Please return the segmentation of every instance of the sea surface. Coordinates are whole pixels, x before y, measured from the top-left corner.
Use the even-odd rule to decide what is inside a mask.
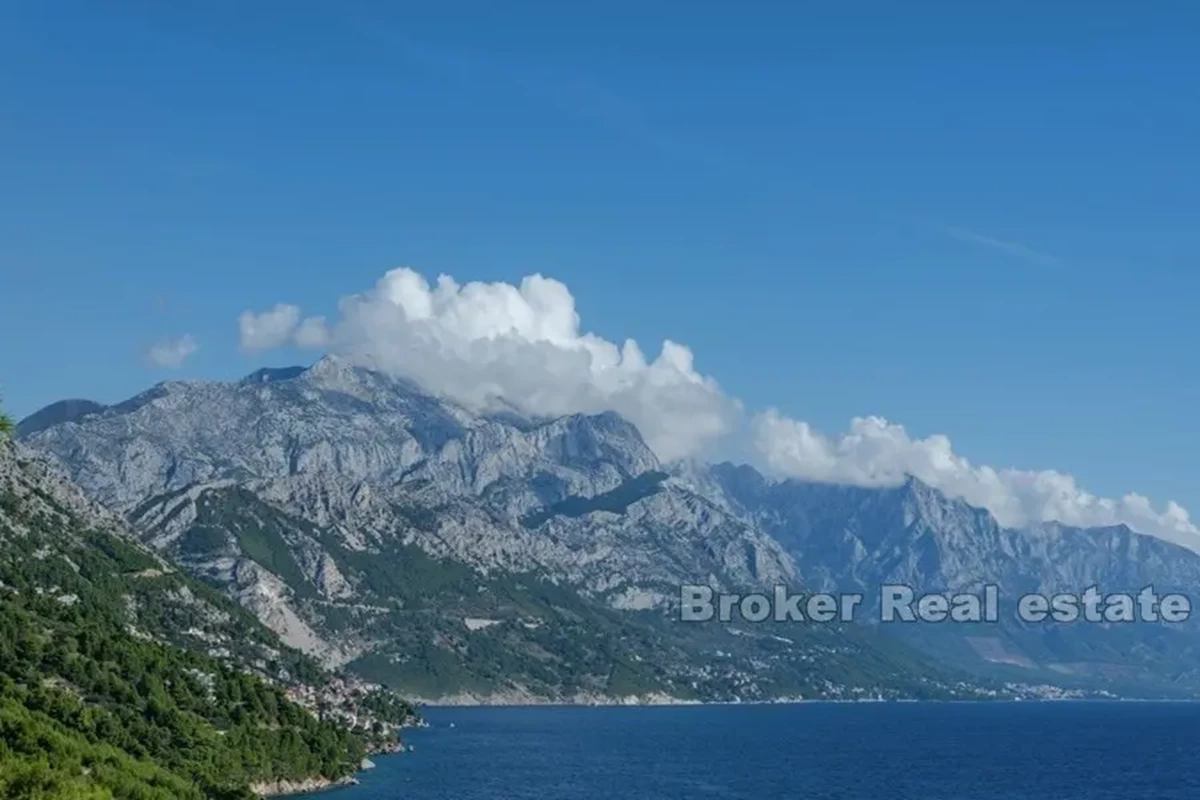
[[[773,800],[1200,800],[1200,703],[962,703],[828,704],[659,707],[429,709],[430,727],[407,734],[413,751],[376,759],[378,767],[363,774],[359,786],[328,793],[330,800],[701,800],[708,798]]]

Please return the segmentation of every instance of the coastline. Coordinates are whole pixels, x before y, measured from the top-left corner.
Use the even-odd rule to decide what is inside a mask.
[[[288,780],[262,781],[250,785],[251,790],[262,798],[270,798],[309,795],[358,785],[359,781],[356,776],[368,770],[376,768],[376,764],[371,760],[371,756],[395,755],[405,752],[405,744],[397,743],[370,751],[363,759],[358,770],[352,774],[338,779],[332,779],[321,777],[313,777],[295,781]]]
[[[575,701],[567,699],[544,699],[540,698],[526,699],[488,698],[478,701],[471,701],[458,698],[442,698],[435,700],[419,700],[423,708],[541,708],[672,707],[696,706],[702,707],[777,705],[839,704],[861,704],[943,702],[996,702],[992,699],[970,700],[928,700],[903,698],[889,699],[780,698],[765,700],[696,700],[673,698],[668,700],[615,698],[597,701]]]
[[[422,708],[508,707],[629,707],[760,705],[781,705],[827,703],[921,702],[920,700],[903,698],[890,699],[882,698],[822,698],[782,697],[767,699],[743,700],[700,700],[676,697],[659,693],[645,695],[609,696],[584,695],[565,698],[548,698],[515,692],[486,695],[463,693],[432,698],[412,698]]]
[[[969,698],[856,697],[852,698],[786,696],[768,699],[700,700],[679,698],[663,694],[632,695],[619,697],[582,695],[565,698],[546,698],[518,692],[508,692],[486,695],[461,693],[432,698],[412,698],[421,708],[478,708],[589,707],[641,707],[835,704],[924,703],[1062,702],[1197,702],[1200,698],[1142,698],[1107,695],[1092,696],[1081,694],[977,697]]]
[[[1163,698],[1066,696],[1060,697],[1017,697],[922,699],[914,698],[860,699],[810,698],[785,698],[765,700],[719,701],[676,700],[664,702],[631,702],[615,699],[609,702],[572,702],[567,700],[503,701],[498,699],[491,702],[422,702],[423,707],[434,709],[479,708],[550,708],[679,707],[688,706],[711,707],[734,706],[801,705],[920,704],[972,705],[1016,703],[1032,704],[1047,703],[1143,703],[1188,704],[1200,703],[1200,698]]]
[[[335,789],[358,785],[357,777],[347,776],[342,778],[334,780],[326,778],[309,778],[297,781],[283,780],[267,781],[251,784],[250,789],[262,798],[284,797],[314,794]]]

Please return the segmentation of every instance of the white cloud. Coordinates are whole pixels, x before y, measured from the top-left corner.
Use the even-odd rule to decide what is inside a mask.
[[[448,276],[440,276],[433,287],[413,270],[402,268],[387,272],[371,290],[341,299],[338,319],[329,326],[322,318],[308,318],[297,331],[298,308],[281,305],[261,315],[242,314],[243,343],[249,321],[252,329],[270,319],[273,336],[256,338],[281,343],[294,333],[298,345],[322,347],[353,361],[410,378],[431,390],[478,410],[512,405],[539,416],[615,410],[637,425],[650,446],[667,460],[697,454],[709,443],[726,434],[739,415],[738,405],[722,393],[714,381],[696,372],[690,350],[674,342],[664,341],[660,355],[649,361],[636,342],[629,340],[621,346],[581,330],[574,298],[563,283],[535,274],[518,285],[474,282],[461,285]]]
[[[170,369],[176,369],[182,366],[188,357],[198,351],[198,345],[191,335],[185,334],[181,336],[165,339],[154,343],[146,352],[147,360],[155,367]]]
[[[277,348],[289,340],[298,326],[300,318],[300,310],[298,306],[281,303],[271,309],[257,314],[248,310],[243,312],[238,319],[241,350],[250,353]]]
[[[326,325],[324,317],[310,317],[303,320],[296,329],[292,339],[299,348],[309,349],[321,349],[327,347],[330,342],[330,333]]]
[[[302,347],[326,349],[352,361],[413,379],[429,390],[478,409],[515,406],[538,415],[615,410],[638,426],[650,446],[665,460],[704,455],[714,443],[737,448],[736,435],[746,421],[740,402],[723,393],[715,380],[696,371],[690,349],[667,339],[652,361],[632,339],[619,345],[582,330],[572,294],[563,283],[538,275],[528,276],[518,285],[474,282],[461,285],[443,274],[432,287],[421,275],[404,267],[387,272],[371,290],[341,299],[336,320],[313,316],[300,323],[300,309],[283,303],[262,314],[244,313],[239,320],[245,349],[263,349],[292,341]],[[1146,498],[1132,493],[1118,500],[1097,497],[1080,488],[1072,476],[1053,471],[1029,471],[975,466],[955,453],[945,435],[914,440],[902,427],[876,417],[853,419],[849,433],[833,439],[771,409],[750,419],[756,459],[777,475],[860,485],[896,485],[910,474],[952,496],[991,511],[1006,526],[1052,520],[1083,527],[1124,523],[1137,530],[1200,548],[1200,531],[1174,502],[1156,510]]]
[[[914,440],[903,427],[878,417],[853,418],[849,432],[832,439],[812,429],[807,423],[785,417],[770,409],[754,419],[755,443],[770,469],[777,474],[816,481],[871,486],[900,485],[909,474],[953,497],[990,511],[1002,525],[1017,527],[1050,520],[1077,526],[1100,526],[1124,523],[1133,529],[1195,548],[1200,530],[1190,521],[1187,511],[1172,501],[1159,511],[1143,496],[1130,493],[1119,499],[1100,498],[1084,490],[1071,475],[1051,470],[1035,471],[974,465],[953,451],[950,440],[941,434]]]

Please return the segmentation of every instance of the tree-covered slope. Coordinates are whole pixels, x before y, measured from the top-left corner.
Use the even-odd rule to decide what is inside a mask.
[[[194,582],[129,537],[117,519],[87,502],[72,486],[9,442],[0,441],[0,798],[236,798],[253,796],[252,787],[287,780],[344,778],[357,770],[366,751],[393,743],[399,726],[411,716],[412,708],[378,688],[331,679],[309,659],[285,647],[250,614],[212,590]]]

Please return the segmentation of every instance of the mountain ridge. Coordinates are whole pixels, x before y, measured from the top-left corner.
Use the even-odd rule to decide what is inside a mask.
[[[818,590],[864,593],[877,610],[879,585],[905,585],[919,592],[976,592],[990,583],[1008,603],[999,625],[984,628],[920,626],[899,626],[889,629],[910,643],[966,668],[1018,664],[1030,674],[1049,673],[1075,681],[1106,671],[1164,686],[1184,684],[1200,687],[1200,627],[1193,618],[1179,625],[1140,624],[1135,626],[1071,624],[1046,627],[1024,623],[1016,618],[1015,605],[1021,595],[1079,594],[1093,586],[1103,593],[1136,593],[1149,585],[1159,594],[1190,594],[1200,582],[1200,556],[1191,550],[1123,525],[1084,529],[1051,522],[1020,529],[1002,527],[990,513],[944,495],[913,477],[897,487],[869,488],[790,481],[770,483],[739,467],[716,465],[708,491],[727,491],[727,502],[781,544],[795,559],[802,581]]]
[[[661,463],[632,424],[612,412],[533,419],[514,412],[480,414],[431,395],[408,381],[328,356],[310,367],[260,370],[236,382],[166,382],[97,414],[61,422],[23,437],[77,479],[89,494],[132,518],[147,539],[270,620],[278,633],[334,663],[352,664],[387,653],[401,665],[414,644],[402,610],[388,606],[390,595],[407,591],[369,562],[420,565],[426,575],[466,568],[475,578],[441,585],[447,610],[427,633],[438,643],[419,674],[375,666],[423,683],[422,690],[458,691],[479,676],[440,681],[429,672],[440,658],[471,659],[469,640],[492,636],[477,630],[459,641],[464,618],[487,618],[519,595],[514,608],[529,604],[544,580],[570,590],[572,613],[603,620],[610,610],[626,614],[668,614],[682,583],[705,583],[724,590],[769,589],[775,585],[845,591],[905,580],[925,590],[977,585],[992,575],[1014,592],[1092,578],[1125,580],[1103,549],[1149,559],[1168,576],[1189,584],[1198,576],[1190,557],[1173,566],[1174,546],[1127,528],[1084,531],[1051,525],[1006,530],[990,514],[910,477],[898,486],[868,487],[771,479],[747,464]],[[688,684],[680,657],[692,645],[676,643],[674,677],[651,680],[648,692]],[[546,647],[513,619],[511,645],[528,658]],[[572,689],[565,670],[529,679],[551,696]],[[526,691],[506,684],[500,671],[483,680],[497,692]],[[370,624],[393,632],[395,647],[369,637]],[[955,658],[956,667],[991,667],[988,659]],[[356,606],[388,608],[369,621]],[[1015,632],[1025,651],[1038,644],[1024,632]],[[585,691],[596,691],[606,681],[597,673]],[[1026,658],[1044,676],[1046,659]],[[471,591],[491,599],[480,605],[467,597]]]

